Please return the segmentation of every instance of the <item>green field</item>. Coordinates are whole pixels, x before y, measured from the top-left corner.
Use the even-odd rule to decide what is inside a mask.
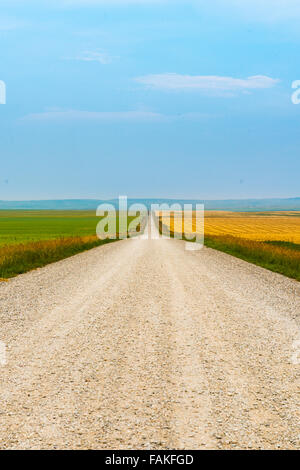
[[[0,246],[44,240],[52,240],[60,238],[79,237],[91,236],[96,235],[96,227],[101,218],[96,216],[94,211],[0,211]],[[135,217],[129,217],[129,223]],[[119,228],[118,225],[118,216],[117,219],[117,233]]]
[[[96,217],[95,212],[89,211],[0,211],[0,246],[23,243],[34,241],[58,239],[64,237],[78,237],[96,235],[96,226],[100,219],[99,217]]]
[[[28,271],[65,258],[109,242],[112,240],[99,240],[96,235],[96,228],[101,218],[96,216],[95,212],[87,211],[0,211],[0,279],[6,279]],[[118,216],[116,222],[116,230],[119,231]],[[129,224],[135,217],[128,217]]]

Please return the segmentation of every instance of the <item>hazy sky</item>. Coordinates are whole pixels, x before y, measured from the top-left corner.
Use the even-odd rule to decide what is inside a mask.
[[[300,107],[291,103],[292,82],[300,78],[300,2],[295,0],[67,0],[0,0],[0,79],[7,84],[7,104],[0,106],[0,136],[1,148],[0,199],[97,198],[107,198],[125,194],[130,197],[231,198],[300,196]]]

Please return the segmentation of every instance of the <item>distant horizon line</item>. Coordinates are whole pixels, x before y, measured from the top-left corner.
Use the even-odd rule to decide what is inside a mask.
[[[279,196],[274,197],[270,196],[268,197],[256,197],[234,198],[235,197],[227,198],[216,199],[206,198],[202,198],[170,197],[128,197],[128,200],[163,200],[186,201],[209,201],[213,202],[218,201],[253,201],[276,200],[300,200],[300,196],[278,197]],[[20,203],[33,202],[49,202],[72,201],[113,201],[118,200],[118,197],[104,198],[77,198],[65,198],[33,199],[0,199],[0,202],[7,203],[15,203],[22,202]]]

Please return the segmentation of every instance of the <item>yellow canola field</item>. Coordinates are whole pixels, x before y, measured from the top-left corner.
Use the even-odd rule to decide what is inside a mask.
[[[249,240],[262,241],[285,241],[300,244],[300,212],[274,212],[252,213],[239,213],[220,211],[205,211],[205,236],[220,236],[228,235]],[[180,214],[174,212],[174,220],[171,219],[171,230],[177,232],[181,231],[181,219]],[[162,222],[169,226],[169,216],[162,214]],[[192,228],[195,230],[195,223]]]

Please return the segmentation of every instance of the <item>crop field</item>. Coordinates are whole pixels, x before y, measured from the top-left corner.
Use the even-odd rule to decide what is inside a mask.
[[[240,213],[228,212],[206,211],[205,216],[205,236],[229,236],[258,241],[282,241],[300,244],[300,212],[258,213]],[[178,232],[181,230],[181,215],[175,213],[173,218],[171,218],[171,231]],[[163,215],[161,219],[164,224],[169,224],[168,215]],[[195,230],[195,223],[193,223],[193,230]]]
[[[0,211],[0,279],[2,280],[68,257],[85,250],[110,242],[115,240],[99,240],[96,235],[96,227],[101,218],[96,216],[95,212],[85,211]],[[116,222],[117,233],[119,231],[118,220],[117,216]],[[128,224],[132,221],[133,217],[128,217]]]
[[[205,216],[205,245],[232,255],[295,279],[300,280],[300,212],[279,212],[239,213],[216,211],[206,211]],[[181,214],[174,212],[171,217],[165,214],[160,215],[161,228],[169,228],[171,233],[184,232],[184,226],[181,219]],[[195,224],[193,220],[193,230],[195,230]],[[190,215],[195,218],[195,213]]]
[[[0,211],[0,246],[44,240],[51,240],[59,238],[89,236],[95,235],[97,223],[100,219],[95,216],[95,212],[85,211]]]

